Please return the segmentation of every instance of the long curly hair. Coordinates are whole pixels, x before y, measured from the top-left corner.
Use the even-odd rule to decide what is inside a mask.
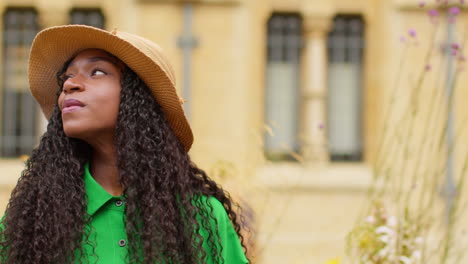
[[[219,245],[219,235],[210,228],[210,222],[215,221],[210,209],[198,198],[203,196],[214,197],[220,201],[226,210],[245,250],[241,227],[239,208],[226,192],[193,163],[169,125],[161,108],[144,82],[130,68],[126,67],[122,72],[121,87],[121,98],[114,139],[117,151],[117,164],[126,204],[125,210],[126,230],[129,239],[127,263],[205,263],[209,258],[215,263],[223,263]],[[82,263],[88,262],[84,255],[83,245],[95,246],[89,238],[92,231],[89,227],[90,217],[87,213],[87,204],[83,177],[85,164],[91,159],[92,149],[85,141],[65,136],[59,107],[55,105],[45,133],[29,158],[7,206],[0,235],[0,262],[9,263],[72,263],[78,257]],[[72,59],[71,58],[57,74],[59,86],[57,97],[61,92],[63,84],[62,76]],[[203,249],[203,239],[197,232],[202,228],[209,232],[207,244],[211,250]]]

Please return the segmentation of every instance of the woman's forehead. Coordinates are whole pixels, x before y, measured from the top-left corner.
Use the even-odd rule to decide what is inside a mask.
[[[118,58],[107,52],[103,50],[99,49],[86,49],[77,53],[73,58],[67,68],[69,68],[75,65],[77,61],[79,61],[83,60],[88,63],[90,63],[100,61],[106,61],[113,64],[118,67],[122,69],[123,68],[123,64]]]

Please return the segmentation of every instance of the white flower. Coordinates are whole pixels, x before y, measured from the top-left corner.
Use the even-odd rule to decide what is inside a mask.
[[[420,260],[422,257],[422,252],[419,250],[417,250],[413,252],[411,258],[416,260]]]
[[[423,244],[423,238],[421,236],[417,236],[419,237],[416,237],[414,241],[415,243],[415,244],[419,245]]]
[[[405,264],[409,264],[413,263],[410,261],[412,260],[405,256],[400,256],[399,260],[403,263]]]
[[[367,223],[374,224],[375,222],[375,217],[371,215],[372,216],[367,216],[365,220]]]
[[[386,248],[382,248],[384,249],[379,250],[377,253],[378,256],[383,257],[387,256],[389,253],[388,249]]]
[[[394,230],[393,230],[387,226],[380,226],[376,228],[376,233],[379,234],[387,234],[391,236],[395,235],[394,234]]]
[[[379,237],[380,240],[386,244],[388,244],[390,241],[390,237],[387,235],[383,235]]]
[[[395,227],[397,224],[397,218],[394,216],[390,216],[387,220],[387,225],[391,227]]]

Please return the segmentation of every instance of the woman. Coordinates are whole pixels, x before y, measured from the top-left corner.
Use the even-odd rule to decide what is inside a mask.
[[[243,248],[239,216],[234,211],[234,204],[228,194],[190,161],[188,154],[193,138],[175,89],[174,76],[170,66],[157,45],[141,37],[122,32],[109,32],[88,26],[70,25],[50,28],[42,31],[36,36],[31,49],[29,68],[30,89],[49,121],[47,130],[29,159],[8,204],[2,223],[0,258],[4,263],[234,263],[247,263]]]

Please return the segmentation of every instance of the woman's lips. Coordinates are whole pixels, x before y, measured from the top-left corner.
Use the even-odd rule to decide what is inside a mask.
[[[82,108],[82,106],[69,106],[71,107],[66,107],[62,109],[62,114],[68,113],[71,112],[78,110]]]
[[[80,109],[85,106],[82,102],[76,99],[68,99],[64,101],[63,100],[62,109],[62,114],[63,114],[75,111]]]

